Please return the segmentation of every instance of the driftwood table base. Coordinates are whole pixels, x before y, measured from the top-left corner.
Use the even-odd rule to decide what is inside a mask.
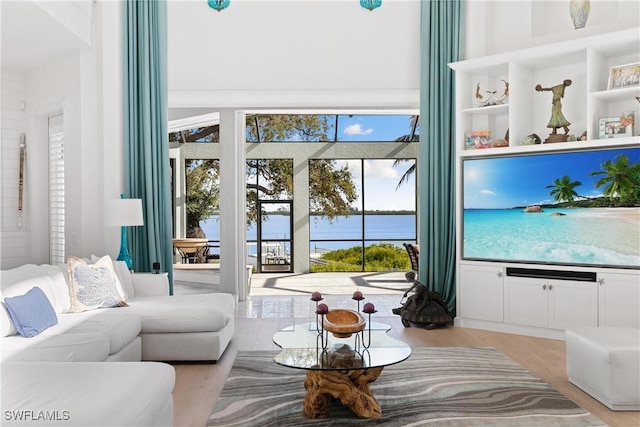
[[[379,418],[382,414],[382,409],[371,392],[369,384],[377,379],[382,372],[383,367],[366,369],[342,371],[328,370],[308,370],[304,385],[307,391],[303,405],[303,415],[309,418],[317,418],[327,416],[331,400],[335,398],[339,400],[361,418]]]

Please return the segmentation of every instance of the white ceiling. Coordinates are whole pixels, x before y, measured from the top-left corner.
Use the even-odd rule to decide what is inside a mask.
[[[84,42],[62,25],[35,3],[31,1],[14,1],[0,0],[1,14],[1,68],[17,71],[27,72],[62,55],[82,47],[87,47]]]

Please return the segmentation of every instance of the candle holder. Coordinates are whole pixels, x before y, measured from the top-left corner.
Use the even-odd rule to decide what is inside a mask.
[[[328,336],[326,340],[324,335],[325,333],[323,326],[324,322],[324,315],[319,315],[320,317],[320,324],[317,331],[316,344],[316,346],[320,348],[324,351],[326,351],[328,342]]]
[[[318,306],[320,302],[324,299],[320,293],[318,292],[313,292],[310,299],[315,302],[315,310],[316,314],[315,325],[316,330],[318,330]]]
[[[357,290],[353,293],[352,299],[357,301],[357,311],[360,311],[360,301],[364,300],[365,298],[361,292]]]
[[[371,344],[371,315],[377,312],[373,303],[366,303],[364,306],[362,311],[368,316],[367,321],[366,335],[365,330],[361,331],[361,335],[362,345],[364,349],[368,349]]]
[[[316,344],[318,347],[318,343],[324,352],[327,349],[328,341],[328,331],[325,339],[324,319],[329,310],[327,305],[323,303],[320,304],[317,304],[316,313],[316,327],[317,331]],[[320,316],[320,322],[318,322],[318,316]]]

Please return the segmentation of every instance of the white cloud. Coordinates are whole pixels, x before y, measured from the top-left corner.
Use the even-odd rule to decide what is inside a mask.
[[[398,171],[393,167],[393,161],[384,159],[386,160],[366,160],[364,163],[364,174],[366,178],[370,181],[381,181],[387,179],[395,179],[399,177]],[[394,181],[394,185],[398,184]]]
[[[372,133],[373,129],[368,128],[370,129],[363,130],[360,124],[356,123],[353,124],[348,126],[344,129],[344,133],[350,135],[367,135]]]
[[[486,195],[492,195],[490,196],[496,195],[496,193],[492,191],[487,189],[484,189],[480,191],[481,194]]]

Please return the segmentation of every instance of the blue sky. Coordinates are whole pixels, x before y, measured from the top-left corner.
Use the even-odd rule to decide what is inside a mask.
[[[398,167],[393,167],[394,159],[369,159],[364,162],[365,196],[365,210],[415,210],[415,175],[398,189],[395,189],[401,177],[413,162],[413,160],[401,163]],[[360,165],[360,160],[336,160],[338,165],[348,164],[353,176],[359,198],[352,205],[360,208],[362,201],[362,185]]]
[[[546,187],[564,175],[568,175],[572,181],[581,181],[582,185],[574,188],[579,195],[590,197],[602,195],[602,188],[595,188],[594,184],[601,176],[590,176],[591,172],[601,170],[600,165],[607,160],[613,161],[618,154],[626,154],[633,163],[640,161],[640,149],[612,149],[612,150],[546,154],[495,158],[465,159],[463,167],[464,209],[497,209],[536,204],[553,203],[553,198],[549,195],[550,189]]]
[[[364,173],[366,185],[365,192],[365,210],[415,210],[415,175],[398,189],[396,187],[401,177],[414,161],[404,162],[393,168],[394,160],[366,160],[364,166]],[[340,115],[338,123],[338,141],[392,141],[399,137],[410,133],[411,129],[410,115],[354,115],[350,117],[346,115]],[[358,199],[353,205],[360,207],[362,202],[362,188],[360,166],[360,162],[338,161],[339,164],[348,163],[355,179],[355,183],[358,189]]]
[[[401,136],[409,134],[411,130],[410,115],[355,115],[351,116],[345,115],[340,115],[338,123],[339,128],[338,133],[338,141],[356,141],[360,142],[367,141],[392,141]]]

